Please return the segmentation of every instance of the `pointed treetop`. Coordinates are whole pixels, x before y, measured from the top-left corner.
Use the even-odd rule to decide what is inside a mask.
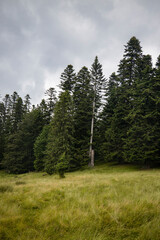
[[[140,45],[140,41],[134,36],[127,42],[127,45],[125,45],[125,52],[124,57],[130,57],[132,54],[132,57],[136,57],[138,55],[142,55],[142,49]]]
[[[160,69],[160,54],[157,59],[156,66],[157,69]]]
[[[82,82],[80,83],[85,82],[90,82],[90,76],[91,78],[90,73],[87,67],[85,66],[81,68],[77,75],[76,81],[76,85],[79,83],[77,82]]]
[[[61,75],[60,80],[61,78],[61,82],[59,86],[63,91],[69,90],[67,91],[72,92],[74,87],[76,74],[75,75],[75,70],[74,70],[72,65],[71,64],[67,66],[64,71]]]
[[[99,77],[101,77],[101,79],[104,78],[103,73],[102,66],[99,61],[97,56],[96,56],[94,61],[91,67],[91,71],[92,77],[96,77],[94,76],[99,74]]]

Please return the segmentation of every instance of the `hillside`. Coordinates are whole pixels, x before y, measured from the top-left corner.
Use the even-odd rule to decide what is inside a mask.
[[[160,232],[159,224],[160,222],[160,170],[140,170],[135,167],[129,166],[114,166],[105,165],[98,166],[93,169],[85,169],[85,170],[66,174],[66,178],[60,180],[57,175],[48,176],[43,173],[30,173],[18,175],[7,175],[3,172],[0,172],[0,240],[7,240],[76,240],[132,240],[136,239],[141,240],[159,240]]]

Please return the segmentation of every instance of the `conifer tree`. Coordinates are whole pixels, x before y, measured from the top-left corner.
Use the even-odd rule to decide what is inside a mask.
[[[3,98],[4,106],[3,120],[4,122],[4,130],[5,134],[7,134],[11,132],[12,125],[11,124],[11,99],[9,94],[6,94],[4,100]]]
[[[117,147],[116,141],[118,140],[116,136],[116,126],[113,126],[114,120],[114,114],[116,107],[118,103],[118,97],[117,92],[119,79],[115,73],[112,73],[107,84],[106,91],[106,95],[105,93],[106,98],[106,102],[104,106],[103,111],[101,115],[100,130],[100,146],[99,146],[102,157],[100,158],[104,158],[105,155],[105,161],[108,160],[113,160],[117,159],[116,155]]]
[[[15,102],[13,106],[14,108],[12,110],[12,132],[13,132],[17,131],[19,123],[21,122],[24,114],[23,103],[23,101],[21,97],[18,97]]]
[[[57,101],[56,94],[56,92],[54,88],[49,88],[45,93],[45,94],[47,97],[46,104],[47,102],[47,107],[48,111],[47,109],[48,115],[48,122],[50,122],[53,115],[53,113],[56,101]]]
[[[60,176],[63,176],[64,172],[74,167],[73,154],[74,139],[73,137],[74,133],[73,122],[73,106],[71,97],[69,93],[69,91],[64,91],[66,92],[61,93],[59,99],[59,100],[56,104],[54,112],[54,116],[50,124],[50,129],[48,137],[48,141],[46,149],[45,168],[46,172],[50,174],[53,174],[54,172],[58,172]]]
[[[11,134],[16,131],[19,123],[21,122],[23,114],[23,104],[22,100],[17,93],[18,92],[14,92],[11,96],[8,94],[6,94],[5,99],[4,97],[3,102],[0,103],[0,139],[0,161],[2,164],[4,152],[6,148],[10,134]]]
[[[110,129],[107,130],[106,137],[106,143],[110,144],[110,135],[114,145],[115,146],[110,153],[111,160],[117,159],[117,161],[122,162],[124,161],[124,142],[127,137],[127,132],[130,127],[129,123],[127,120],[128,115],[134,107],[134,94],[136,86],[136,80],[141,77],[142,57],[142,51],[139,40],[134,37],[132,37],[129,41],[125,47],[125,52],[123,58],[120,62],[118,70],[118,79],[117,84],[118,82],[117,93],[117,101],[116,108],[114,108],[114,113],[113,115]]]
[[[24,102],[24,112],[29,112],[31,109],[31,100],[30,102],[31,98],[28,93],[25,97]]]
[[[124,149],[124,157],[126,162],[136,162],[136,163],[148,165],[151,160],[151,154],[154,159],[154,151],[155,145],[152,143],[154,135],[153,127],[154,123],[154,117],[153,113],[155,106],[154,99],[154,95],[152,86],[153,82],[153,71],[152,66],[151,57],[152,56],[148,55],[143,57],[142,67],[141,78],[137,78],[135,83],[136,87],[134,93],[134,97],[133,102],[134,108],[130,109],[130,111],[128,115],[127,120],[130,124],[130,126],[127,132],[127,137],[124,142],[125,142]]]
[[[42,99],[39,105],[38,106],[38,110],[39,108],[41,112],[42,112],[44,120],[46,125],[49,124],[52,118],[51,118],[49,110],[48,105],[45,99]],[[53,110],[52,114],[53,116],[54,108]]]
[[[93,143],[93,139],[95,124],[96,116],[99,109],[102,105],[102,100],[103,94],[102,94],[105,88],[105,78],[103,74],[102,66],[99,62],[98,57],[96,56],[91,68],[91,81],[93,89],[93,93],[92,108],[92,112],[91,129],[90,140],[89,155],[91,160],[90,162],[90,166],[93,167],[94,165],[94,156]]]
[[[45,165],[45,153],[48,139],[48,135],[49,133],[50,127],[49,125],[45,125],[43,128],[42,132],[40,134],[37,138],[34,144],[34,157],[35,155],[34,167],[36,171],[44,171]]]
[[[43,117],[40,111],[41,110],[36,109],[26,114],[17,131],[9,135],[8,137],[3,160],[2,165],[8,173],[22,173],[34,170],[34,150],[33,152],[34,143],[36,139],[40,133],[44,124],[43,119]]]
[[[154,160],[154,162],[156,165],[160,165],[160,120],[159,122],[160,116],[160,54],[157,59],[155,71],[154,69],[154,81],[152,86],[153,86],[154,97],[155,105],[155,111],[153,113],[155,121],[156,119],[155,130],[155,143],[157,151],[156,152],[156,156]]]
[[[75,129],[76,149],[76,155],[78,160],[79,158],[79,167],[89,162],[89,158],[88,154],[89,152],[90,130],[90,126],[92,117],[93,89],[91,83],[91,77],[90,73],[86,67],[83,67],[78,73],[76,78],[76,82],[73,95],[74,107],[74,123]]]
[[[0,170],[2,167],[2,163],[4,151],[5,141],[4,125],[4,114],[5,110],[4,107],[4,103],[2,102],[0,102]]]
[[[72,65],[68,65],[65,69],[63,73],[61,75],[60,80],[61,78],[60,88],[64,91],[69,91],[71,94],[73,91],[76,79],[76,75]]]

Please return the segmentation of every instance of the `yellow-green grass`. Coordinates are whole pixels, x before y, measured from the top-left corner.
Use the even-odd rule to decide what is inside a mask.
[[[66,178],[60,180],[58,175],[49,176],[42,173],[31,173],[19,175],[8,175],[0,171],[0,239],[3,240],[95,240],[134,240],[160,240],[160,170],[139,170],[134,167],[126,166],[114,166],[104,165],[98,166],[93,169],[75,172],[66,174]]]

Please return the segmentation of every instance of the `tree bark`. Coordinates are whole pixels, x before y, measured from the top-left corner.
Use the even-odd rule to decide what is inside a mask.
[[[90,141],[89,156],[91,160],[90,159],[90,164],[88,164],[92,167],[94,167],[94,154],[93,145],[93,141],[94,127],[94,123],[95,109],[95,97],[94,95],[93,104],[92,118],[91,125],[91,132]],[[95,85],[94,87],[94,94],[95,92]]]

